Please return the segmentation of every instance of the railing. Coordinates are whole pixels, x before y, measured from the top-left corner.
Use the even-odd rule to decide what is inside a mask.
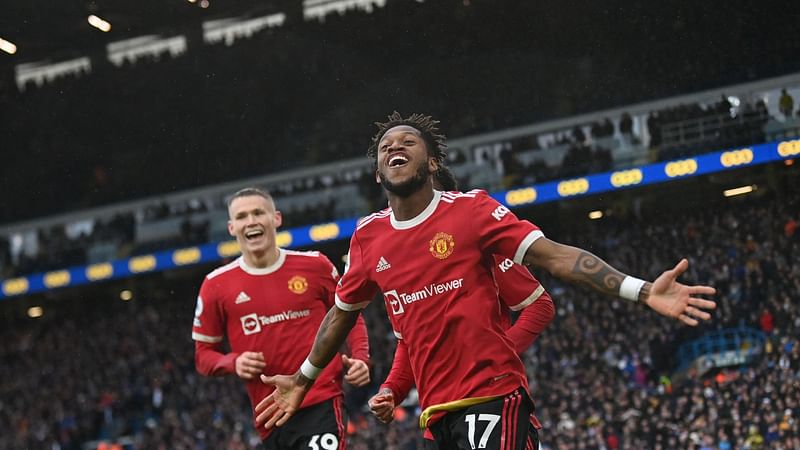
[[[746,327],[739,327],[706,333],[703,337],[681,345],[678,351],[678,371],[683,372],[693,368],[701,375],[714,368],[746,364],[751,362],[762,353],[765,341],[765,335],[760,331]]]
[[[766,110],[751,110],[732,117],[730,113],[714,113],[700,117],[668,124],[661,127],[661,131],[663,139],[662,148],[669,148],[679,146],[688,146],[701,144],[722,139],[726,137],[750,131],[762,132],[762,126],[768,121],[769,116]]]

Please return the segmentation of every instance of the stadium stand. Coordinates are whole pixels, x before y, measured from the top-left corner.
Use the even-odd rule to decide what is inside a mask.
[[[649,276],[684,254],[692,260],[687,279],[715,284],[720,305],[712,323],[698,330],[685,328],[625,302],[608,302],[539,274],[554,297],[559,312],[555,321],[525,358],[543,426],[544,448],[586,449],[675,448],[759,448],[752,444],[762,438],[765,448],[797,448],[800,443],[800,313],[796,300],[800,294],[800,233],[796,229],[800,209],[797,170],[786,166],[787,179],[749,199],[698,200],[695,204],[645,208],[641,215],[574,225],[564,222],[550,233],[558,240],[587,246],[634,273]],[[2,332],[4,364],[0,368],[0,448],[38,448],[87,449],[104,439],[123,443],[125,448],[257,448],[245,396],[235,379],[201,379],[192,368],[192,348],[188,334],[194,295],[200,275],[195,271],[166,283],[161,279],[136,281],[141,296],[129,302],[97,298],[74,299],[55,317],[37,322],[7,323]],[[706,331],[735,329],[742,326],[765,339],[759,355],[746,365],[725,359],[713,360],[703,373],[678,371],[678,344],[700,337]],[[374,387],[349,393],[351,448],[358,449],[421,449],[415,428],[417,408],[411,402],[389,427],[377,424],[362,406]],[[391,362],[394,339],[379,301],[365,311],[370,331],[376,382],[384,377]]]

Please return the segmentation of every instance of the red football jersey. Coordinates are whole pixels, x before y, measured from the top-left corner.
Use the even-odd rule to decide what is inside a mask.
[[[552,300],[541,284],[525,266],[513,263],[510,259],[495,255],[495,263],[493,267],[493,276],[497,286],[499,300],[497,304],[501,311],[501,326],[507,331],[507,335],[512,341],[517,352],[522,353],[533,343],[549,324],[552,318],[553,306]],[[405,399],[414,382],[412,370],[409,364],[406,347],[402,340],[399,340],[390,372],[381,387],[391,389],[395,396],[395,402],[400,403]],[[522,310],[516,328],[512,327],[511,312]]]
[[[521,262],[528,247],[544,234],[534,225],[517,219],[513,213],[480,190],[464,193],[435,191],[433,200],[420,215],[408,221],[397,221],[390,208],[362,219],[351,239],[349,265],[336,290],[336,305],[342,309],[353,310],[365,307],[377,293],[382,292],[395,333],[406,343],[422,407],[430,412],[457,408],[461,405],[480,402],[484,398],[504,395],[522,386],[527,389],[525,369],[504,329],[505,324],[492,273],[496,254]],[[507,306],[516,307],[521,303],[513,300]]]
[[[272,266],[265,268],[250,268],[241,257],[207,275],[201,287],[196,308],[192,334],[193,340],[212,344],[221,342],[226,335],[233,354],[248,351],[263,352],[266,365],[263,373],[269,375],[294,373],[310,352],[320,324],[334,302],[334,294],[339,275],[334,265],[320,252],[299,252],[281,249],[279,258]],[[336,356],[322,372],[303,401],[301,408],[316,404],[342,394],[342,364],[340,358]],[[253,407],[272,392],[273,388],[255,378],[246,382],[247,390]],[[368,360],[364,323],[360,321],[351,336],[360,330],[365,342],[361,349],[353,349],[353,357]],[[261,426],[259,430],[263,437],[269,433]]]

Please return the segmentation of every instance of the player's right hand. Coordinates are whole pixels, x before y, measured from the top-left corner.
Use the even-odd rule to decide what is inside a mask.
[[[235,368],[237,376],[243,379],[248,380],[254,379],[256,377],[261,374],[266,365],[263,353],[246,351],[240,354],[235,361]]]
[[[264,426],[269,429],[275,426],[281,427],[289,420],[294,413],[298,411],[306,394],[312,385],[312,381],[307,379],[299,371],[294,375],[290,376],[284,375],[266,376],[262,374],[260,378],[263,383],[274,386],[275,390],[258,404],[255,409],[257,414],[256,419],[257,426]]]
[[[394,417],[395,404],[393,394],[391,390],[387,388],[383,388],[375,395],[369,399],[368,403],[370,410],[377,419],[386,424],[390,423]]]
[[[717,291],[709,286],[688,286],[678,282],[677,278],[687,270],[689,266],[688,260],[682,259],[674,268],[663,273],[653,282],[649,294],[645,299],[645,303],[660,314],[677,319],[686,324],[692,326],[698,325],[698,320],[710,321],[711,315],[707,312],[716,308],[716,302],[697,297],[699,295],[714,295]]]

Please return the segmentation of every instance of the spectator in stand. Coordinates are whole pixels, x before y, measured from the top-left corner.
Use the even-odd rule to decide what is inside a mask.
[[[784,225],[784,234],[787,238],[791,238],[794,236],[798,226],[798,223],[793,216],[788,216]]]
[[[661,128],[660,130],[661,123],[659,115],[657,111],[648,113],[647,124],[648,131],[650,135],[650,147],[658,147],[661,143]]]
[[[779,109],[782,114],[788,119],[792,117],[794,106],[794,100],[792,96],[787,92],[786,88],[783,88],[779,100]]]
[[[500,157],[503,176],[502,184],[504,188],[509,189],[518,185],[523,174],[523,165],[518,159],[514,150],[510,148],[503,148],[500,153]]]
[[[764,333],[768,335],[772,334],[774,327],[774,317],[772,313],[771,313],[769,309],[765,308],[761,314],[760,319],[759,317],[759,322],[761,329]]]
[[[625,112],[621,115],[620,124],[620,131],[623,135],[627,136],[631,136],[633,132],[633,122],[632,118],[629,113]]]

